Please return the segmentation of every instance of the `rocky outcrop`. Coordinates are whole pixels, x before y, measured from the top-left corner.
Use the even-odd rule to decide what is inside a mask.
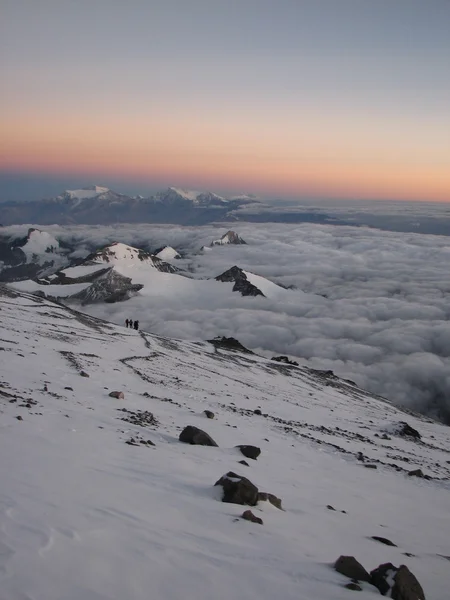
[[[242,352],[249,354],[255,354],[244,346],[236,339],[232,337],[219,336],[211,340],[207,340],[208,342],[213,344],[215,347],[227,350],[232,350]]]
[[[143,284],[133,284],[131,279],[120,274],[112,268],[96,279],[92,285],[78,293],[68,297],[67,300],[79,302],[83,305],[98,303],[112,303],[124,301],[130,298],[130,296],[138,292],[143,288]]]
[[[402,565],[398,568],[391,563],[386,563],[381,565],[370,573],[371,577],[371,582],[380,592],[384,596],[388,595],[394,600],[425,600],[425,594],[419,582],[407,566]]]
[[[186,426],[180,434],[179,439],[182,442],[187,443],[193,445],[212,446],[217,447],[218,445],[207,433],[200,429],[196,427],[192,426]]]
[[[261,296],[265,297],[261,290],[248,281],[246,274],[236,265],[215,278],[216,281],[225,282],[234,282],[233,291],[240,292],[244,296]]]

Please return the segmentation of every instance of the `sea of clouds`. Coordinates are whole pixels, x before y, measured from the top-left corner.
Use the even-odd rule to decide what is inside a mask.
[[[236,337],[246,346],[267,356],[286,354],[316,368],[331,369],[338,375],[351,379],[361,386],[386,397],[398,404],[435,416],[450,424],[450,237],[388,232],[368,228],[302,224],[253,224],[239,222],[232,228],[247,241],[246,246],[218,246],[204,252],[199,249],[227,231],[223,225],[198,227],[132,225],[63,228],[55,226],[48,229],[59,238],[77,244],[76,256],[84,256],[94,248],[113,241],[120,241],[152,250],[164,244],[172,245],[186,256],[174,264],[187,271],[190,277],[201,279],[213,278],[234,265],[268,278],[284,286],[296,286],[282,299],[252,298],[231,292],[231,284],[200,285],[181,293],[169,294],[166,289],[149,297],[137,297],[125,303],[86,307],[90,313],[120,323],[130,316],[140,319],[141,328],[166,336],[191,339],[208,339],[220,335]]]

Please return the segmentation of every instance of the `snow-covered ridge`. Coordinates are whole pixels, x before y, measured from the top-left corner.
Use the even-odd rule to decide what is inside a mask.
[[[238,245],[242,245],[247,243],[235,232],[229,229],[220,239],[212,241],[211,246],[224,245],[233,244]]]
[[[0,385],[0,475],[3,487],[0,500],[0,581],[2,598],[10,600],[31,597],[53,600],[87,598],[149,600],[149,590],[157,590],[160,600],[205,598],[220,600],[232,581],[233,595],[251,600],[349,599],[353,593],[344,587],[350,581],[331,567],[339,555],[354,555],[369,571],[384,562],[407,565],[422,584],[427,600],[443,600],[448,595],[448,514],[450,429],[418,415],[409,414],[331,374],[289,365],[228,349],[226,344],[177,341],[116,326],[38,298],[0,288],[0,309],[2,316],[2,375]],[[233,482],[244,475],[261,490],[273,493],[282,500],[283,511],[264,500],[251,507],[222,502],[222,489],[214,483],[224,475]],[[199,427],[212,436],[218,447],[194,446],[180,442],[179,434],[187,424]],[[257,459],[243,464],[239,444],[253,444],[262,450]],[[422,437],[403,436],[390,424],[405,421]],[[362,583],[361,600],[382,597],[372,585]],[[262,525],[243,520],[241,516],[248,507],[263,521]],[[383,546],[371,536],[389,538],[396,546]],[[407,474],[419,468],[428,479]],[[123,392],[124,398],[110,397],[111,392]],[[213,411],[214,419],[206,418],[204,410]]]
[[[29,229],[26,243],[21,247],[22,251],[26,254],[28,262],[32,260],[34,256],[41,257],[45,254],[48,261],[49,259],[49,255],[54,254],[59,252],[60,246],[58,240],[52,235],[47,232],[32,228]]]
[[[89,186],[81,189],[73,190],[66,190],[63,194],[73,199],[78,199],[82,200],[84,199],[93,198],[101,194],[109,192],[109,188],[96,185],[92,185],[94,186]]]

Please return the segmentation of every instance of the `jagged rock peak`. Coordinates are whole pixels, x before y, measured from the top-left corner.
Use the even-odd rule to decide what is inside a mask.
[[[235,265],[220,275],[216,277],[216,281],[225,282],[234,282],[233,291],[238,291],[244,296],[264,296],[263,292],[249,281],[244,271]]]
[[[211,243],[211,246],[222,245],[232,244],[236,245],[247,244],[235,231],[230,230],[224,234],[219,240],[216,240]]]

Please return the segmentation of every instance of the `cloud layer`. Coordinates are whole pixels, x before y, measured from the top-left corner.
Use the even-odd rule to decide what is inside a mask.
[[[87,308],[91,313],[120,323],[131,316],[140,320],[142,328],[162,335],[192,339],[208,339],[217,335],[236,336],[243,344],[266,355],[287,354],[315,367],[329,369],[401,405],[436,416],[450,423],[450,281],[447,274],[450,257],[450,239],[445,237],[385,232],[366,228],[300,225],[238,223],[234,229],[248,242],[246,246],[213,247],[209,252],[197,253],[200,247],[223,234],[227,228],[210,226],[194,228],[143,226],[138,227],[46,228],[59,238],[79,242],[78,256],[85,254],[94,247],[116,240],[151,249],[168,243],[187,256],[176,264],[188,270],[192,278],[203,279],[216,276],[235,264],[285,286],[296,286],[283,300],[272,301],[264,298],[245,298],[231,292],[231,285],[199,281],[174,294],[154,289],[149,296],[139,296],[125,303]]]

